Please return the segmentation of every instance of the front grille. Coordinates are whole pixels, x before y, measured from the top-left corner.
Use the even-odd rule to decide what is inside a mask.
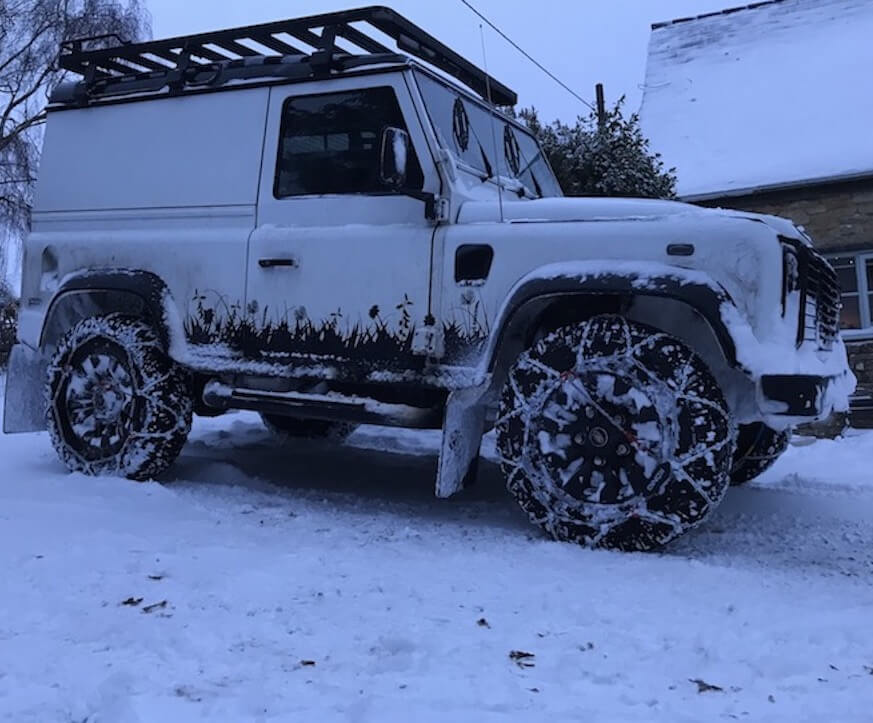
[[[798,246],[801,301],[798,334],[798,343],[805,341],[816,341],[820,350],[831,350],[839,333],[839,313],[841,294],[836,274],[827,261],[808,246]]]

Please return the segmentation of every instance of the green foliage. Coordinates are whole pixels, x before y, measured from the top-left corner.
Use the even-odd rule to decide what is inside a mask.
[[[537,136],[565,194],[572,196],[616,196],[675,199],[676,178],[673,167],[665,170],[660,154],[651,152],[648,141],[642,133],[637,112],[626,118],[622,112],[624,96],[605,115],[604,121],[601,125],[594,110],[586,116],[579,116],[573,126],[557,121],[547,125],[541,122],[534,107],[520,111],[520,117]]]

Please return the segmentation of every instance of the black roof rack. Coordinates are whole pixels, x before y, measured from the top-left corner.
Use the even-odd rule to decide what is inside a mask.
[[[83,75],[89,97],[100,94],[100,89],[123,77],[162,74],[189,77],[216,65],[251,58],[279,58],[285,56],[303,56],[315,71],[335,71],[370,63],[404,58],[373,36],[372,28],[394,40],[399,50],[416,57],[452,76],[487,100],[489,94],[496,105],[512,106],[518,102],[516,93],[455,52],[406,18],[386,7],[371,6],[356,9],[141,43],[123,43],[115,47],[88,50],[88,43],[105,37],[76,39],[62,43],[60,61],[61,68]]]

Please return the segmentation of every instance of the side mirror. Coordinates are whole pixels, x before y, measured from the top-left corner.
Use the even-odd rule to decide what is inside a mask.
[[[380,180],[391,188],[398,189],[402,188],[406,185],[409,153],[411,142],[408,132],[402,129],[394,127],[386,127],[382,133],[380,159]]]

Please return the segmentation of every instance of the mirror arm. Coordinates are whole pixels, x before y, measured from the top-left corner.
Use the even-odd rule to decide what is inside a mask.
[[[440,213],[437,202],[438,197],[435,193],[412,189],[400,189],[398,193],[405,196],[421,201],[425,204],[425,218],[432,221],[436,221],[445,220],[440,218]]]
[[[424,202],[425,206],[425,217],[430,220],[435,220],[437,216],[436,207],[436,195],[430,192],[408,189],[403,189],[402,193],[407,196],[415,199]]]

